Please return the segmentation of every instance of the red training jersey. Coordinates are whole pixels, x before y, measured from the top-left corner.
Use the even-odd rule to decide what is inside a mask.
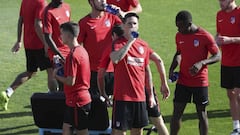
[[[240,37],[240,7],[238,7],[233,10],[234,11],[228,12],[226,12],[222,10],[217,13],[216,22],[217,29],[217,33],[222,36],[239,37]],[[231,43],[233,44],[229,44],[220,46],[222,51],[222,58],[221,63],[223,66],[227,66],[231,67],[240,66],[240,59],[239,54],[240,50],[240,46],[239,44]]]
[[[56,45],[58,49],[65,58],[68,55],[69,51],[69,49],[67,45],[63,44],[63,43],[60,36],[60,25],[66,22],[69,22],[70,20],[70,8],[68,4],[64,3],[62,3],[62,4],[60,7],[56,8],[50,6],[50,4],[46,7],[43,15],[44,19],[43,23],[43,27],[44,33],[52,34],[52,38]],[[50,48],[48,50],[49,58],[52,60],[54,53]]]
[[[35,1],[29,0],[23,0],[21,4],[20,12],[20,16],[23,18],[24,32],[23,38],[24,42],[24,47],[27,49],[41,49],[44,47],[43,44],[39,38],[36,32],[35,31],[35,27],[34,25],[35,19],[39,19],[42,20],[42,13],[47,3],[45,0],[33,0]]]
[[[75,107],[76,105],[79,107],[80,107],[87,104],[91,102],[91,99],[90,94],[88,90],[90,86],[90,67],[89,58],[87,53],[85,49],[81,46],[78,46],[71,50],[71,51],[67,57],[66,58],[66,62],[64,68],[64,76],[67,77],[69,76],[74,77],[76,78],[74,86],[64,85],[64,90],[66,98],[66,104],[71,107]]]
[[[189,71],[190,67],[191,67],[196,63],[208,57],[208,53],[215,54],[219,51],[212,35],[203,29],[199,27],[197,32],[193,34],[181,34],[179,31],[176,35],[176,41],[177,49],[181,54],[181,59],[179,76],[178,83],[186,86],[193,87],[202,87],[207,86],[209,85],[208,78],[208,71],[207,66],[205,66],[194,76],[191,75]]]
[[[139,0],[107,0],[108,5],[109,4],[112,4],[117,6],[121,8],[122,11],[126,12],[131,10],[133,6],[134,7],[135,7],[139,4]]]
[[[114,64],[114,98],[115,100],[126,101],[143,102],[146,100],[145,95],[145,88],[144,90],[145,82],[145,69],[146,67],[149,63],[149,47],[147,43],[140,39],[137,39],[133,44],[129,50],[124,58],[116,64]],[[127,39],[123,38],[119,38],[116,42],[114,46],[115,50],[118,50],[127,44]]]
[[[110,48],[109,46],[109,48],[105,50],[102,56],[101,61],[99,67],[100,68],[109,69],[107,70],[105,71],[107,72],[114,72],[114,69],[113,64],[110,58],[110,54],[112,51],[112,47]]]
[[[80,33],[78,38],[78,42],[83,44],[86,49],[88,53],[90,58],[90,62],[91,70],[97,72],[99,68],[100,61],[104,51],[106,49],[112,45],[112,41],[111,32],[114,25],[121,24],[121,21],[118,16],[113,15],[106,12],[103,14],[105,15],[100,18],[91,18],[91,16],[89,15],[85,16],[84,18],[80,19],[79,23],[80,29]],[[112,69],[107,69],[110,70],[114,70]]]

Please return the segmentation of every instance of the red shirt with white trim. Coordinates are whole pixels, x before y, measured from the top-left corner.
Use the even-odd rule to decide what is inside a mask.
[[[219,51],[212,35],[203,29],[202,28],[198,28],[198,32],[197,32],[193,34],[182,34],[178,32],[176,35],[176,41],[177,49],[181,54],[181,59],[179,75],[178,83],[186,86],[193,87],[200,87],[207,86],[209,85],[208,78],[208,71],[207,66],[203,66],[203,68],[194,76],[191,75],[189,71],[190,67],[192,67],[195,63],[207,58],[210,51],[211,54],[215,54]]]
[[[146,67],[149,63],[149,52],[150,50],[148,44],[142,40],[138,38],[133,44],[129,50],[124,58],[116,64],[114,64],[114,100],[126,101],[143,102],[146,100],[145,95],[145,88],[144,90],[145,82],[145,69]],[[123,47],[127,43],[127,39],[123,38],[119,38],[121,39],[117,40],[114,46],[114,50],[118,50]]]
[[[83,106],[91,102],[91,99],[90,94],[88,90],[90,86],[90,67],[89,58],[87,53],[85,49],[82,46],[78,46],[71,50],[71,51],[67,57],[66,58],[66,62],[64,68],[64,75],[65,77],[69,76],[74,77],[76,78],[75,83],[73,86],[70,86],[65,84],[64,86],[64,90],[66,98],[66,104],[71,107],[75,107],[76,105],[79,107]]]

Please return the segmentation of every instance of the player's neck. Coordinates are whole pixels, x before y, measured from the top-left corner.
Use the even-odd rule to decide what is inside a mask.
[[[69,48],[72,49],[76,47],[77,46],[79,46],[79,44],[77,40],[78,39],[74,40],[73,40],[68,43]]]
[[[229,7],[224,11],[228,12],[231,12],[232,11],[237,7],[236,3],[233,3],[229,5]]]
[[[103,15],[104,17],[104,11],[95,11],[97,10],[93,11],[90,13],[91,18],[96,18],[97,19],[102,17]]]

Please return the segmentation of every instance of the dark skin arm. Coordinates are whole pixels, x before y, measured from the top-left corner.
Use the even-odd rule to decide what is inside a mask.
[[[197,74],[201,69],[203,66],[212,64],[218,62],[221,58],[220,51],[218,50],[219,51],[215,54],[211,54],[213,55],[207,59],[202,60],[194,64],[189,70],[190,74],[193,76]]]
[[[47,43],[49,47],[54,53],[55,54],[60,56],[62,60],[66,60],[65,59],[60,52],[57,47],[55,43],[52,38],[52,34],[46,33],[44,33],[44,35],[46,42]]]
[[[169,70],[169,77],[170,79],[173,75],[174,70],[175,70],[178,65],[181,58],[181,56],[180,52],[177,51],[174,56]]]

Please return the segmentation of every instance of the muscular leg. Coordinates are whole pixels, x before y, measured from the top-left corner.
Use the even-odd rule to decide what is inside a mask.
[[[78,135],[88,135],[88,129],[85,129],[81,130],[77,130],[76,133]]]
[[[227,90],[227,94],[229,99],[230,108],[233,121],[234,120],[239,120],[239,110],[240,112],[239,108],[240,109],[238,100],[239,98],[240,89],[239,88],[235,90]]]
[[[167,128],[161,115],[158,117],[149,117],[149,120],[152,122],[153,126],[154,124],[157,129],[159,135],[169,135],[168,129]]]
[[[208,133],[208,118],[207,114],[206,107],[205,105],[196,105],[196,108],[199,120],[199,129],[200,135],[207,135]]]
[[[178,103],[174,102],[174,106],[173,115],[171,119],[170,128],[170,135],[177,135],[179,131],[181,122],[181,120],[184,110],[186,106],[186,103]]]
[[[15,79],[14,82],[9,86],[14,90],[15,90],[22,84],[28,80],[37,73],[35,72],[29,72],[25,71],[27,72],[23,72],[18,75]]]
[[[58,89],[58,85],[57,81],[53,76],[53,69],[51,68],[49,68],[45,71],[47,71],[48,79],[48,88],[50,92],[56,92]]]
[[[240,92],[240,88],[236,88],[234,89],[228,89],[227,92],[228,97],[230,106],[230,109],[233,122],[234,121],[240,120],[240,100],[239,96]]]
[[[130,134],[133,135],[143,135],[143,128],[133,128],[130,130]]]
[[[67,124],[68,123],[63,123],[63,128],[62,126],[63,131],[62,135],[72,135],[73,133],[71,129],[71,125]]]
[[[126,135],[126,131],[114,129],[112,129],[112,135]]]

